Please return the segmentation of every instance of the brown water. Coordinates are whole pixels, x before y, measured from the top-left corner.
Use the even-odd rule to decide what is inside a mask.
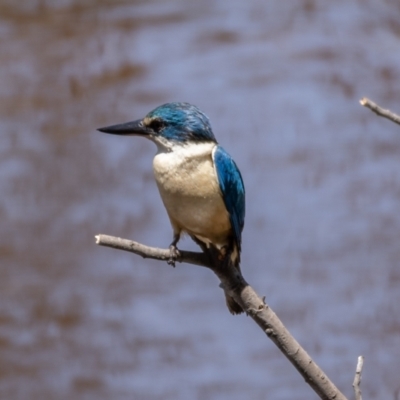
[[[111,137],[94,131],[97,127],[139,118],[164,101],[187,101],[196,104],[210,116],[217,138],[239,163],[246,184],[248,204],[243,248],[243,269],[246,276],[340,389],[352,398],[351,384],[358,354],[366,356],[362,386],[365,399],[394,398],[400,387],[400,131],[398,126],[377,117],[357,103],[365,95],[400,113],[400,7],[398,1],[316,1],[183,1],[71,0],[18,2],[0,0],[0,190],[0,275],[0,399],[260,399],[317,398],[289,363],[248,318],[228,315],[216,278],[204,269],[179,265],[175,271],[165,265],[94,245],[94,235],[101,232],[131,238],[153,245],[165,246],[171,241],[171,229],[151,175],[152,144],[139,139]],[[188,240],[180,246],[195,248]]]

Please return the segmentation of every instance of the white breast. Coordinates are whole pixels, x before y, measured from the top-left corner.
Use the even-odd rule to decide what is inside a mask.
[[[197,237],[206,243],[210,241],[216,245],[226,245],[231,228],[228,214],[223,201],[212,159],[212,152],[216,145],[215,143],[202,143],[200,144],[178,145],[168,152],[160,149],[153,161],[153,168],[156,181],[163,201],[175,233],[186,232]]]

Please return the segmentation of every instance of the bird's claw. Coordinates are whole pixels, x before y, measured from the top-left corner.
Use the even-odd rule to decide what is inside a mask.
[[[167,263],[173,267],[175,267],[175,263],[180,255],[179,251],[176,246],[172,245],[169,247],[170,253],[169,258],[167,261]]]

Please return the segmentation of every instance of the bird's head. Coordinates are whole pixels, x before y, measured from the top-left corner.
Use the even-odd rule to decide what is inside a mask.
[[[216,142],[209,120],[206,115],[195,106],[187,103],[168,103],[158,107],[147,114],[143,119],[98,129],[99,131],[117,135],[136,135],[146,137],[163,147],[169,147],[176,144],[185,144],[189,142]]]

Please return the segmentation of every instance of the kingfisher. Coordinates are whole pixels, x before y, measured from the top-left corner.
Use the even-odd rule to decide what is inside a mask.
[[[169,248],[170,252],[169,263],[173,265],[179,253],[177,246],[182,234],[187,234],[205,251],[216,252],[221,263],[227,263],[240,271],[241,238],[245,216],[245,190],[241,174],[234,160],[218,143],[213,133],[209,119],[199,108],[188,103],[173,102],[161,105],[148,113],[143,119],[97,129],[108,134],[140,136],[149,139],[157,145],[157,151],[153,161],[153,170],[158,189],[173,229],[173,239]],[[231,314],[241,314],[243,308],[225,291],[226,303]]]

